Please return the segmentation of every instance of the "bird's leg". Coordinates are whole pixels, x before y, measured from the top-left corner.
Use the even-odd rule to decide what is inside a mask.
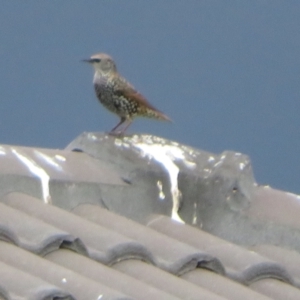
[[[119,123],[111,130],[109,134],[112,135],[116,135],[118,136],[123,135],[123,134],[130,125],[132,123],[132,119],[129,119],[125,117],[121,117],[121,119]],[[121,127],[122,124],[124,124],[123,128],[121,128],[118,132],[117,129]]]
[[[131,119],[127,119],[127,122],[125,123],[127,123],[123,128],[121,131],[122,134],[125,132],[132,122],[132,120]]]
[[[115,134],[116,133],[116,129],[122,125],[126,120],[126,117],[121,117],[120,121],[110,132],[110,134]]]

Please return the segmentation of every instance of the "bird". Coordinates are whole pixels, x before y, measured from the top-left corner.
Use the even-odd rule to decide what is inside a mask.
[[[94,75],[93,82],[96,95],[102,105],[110,111],[120,117],[119,123],[111,129],[110,134],[122,135],[130,125],[135,117],[144,117],[153,118],[158,120],[171,121],[169,117],[150,104],[146,98],[140,93],[123,77],[119,73],[117,69],[116,64],[111,56],[105,53],[100,53],[93,55],[88,59],[82,60],[90,64],[94,67]]]

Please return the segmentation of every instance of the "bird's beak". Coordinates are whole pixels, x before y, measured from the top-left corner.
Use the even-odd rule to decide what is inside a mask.
[[[88,63],[93,63],[93,60],[91,59],[84,59],[80,61]]]

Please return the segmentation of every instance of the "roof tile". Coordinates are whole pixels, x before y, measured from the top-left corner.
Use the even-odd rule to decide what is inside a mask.
[[[252,251],[248,251],[244,248],[226,241],[186,224],[182,224],[164,216],[157,216],[148,221],[148,226],[157,230],[167,235],[184,242],[198,249],[202,249],[215,256],[218,257],[225,267],[227,276],[245,284],[247,284],[265,277],[273,277],[293,284],[293,279],[283,266],[271,260]]]
[[[118,263],[112,266],[115,269],[133,277],[143,282],[153,286],[158,289],[160,289],[177,297],[184,300],[222,300],[227,299],[216,294],[180,278],[144,262],[136,260],[131,261],[127,260]]]
[[[77,206],[73,211],[75,213],[83,217],[100,225],[125,235],[129,238],[138,241],[147,247],[154,257],[154,263],[159,267],[171,273],[179,275],[191,270],[197,267],[204,266],[216,272],[224,273],[224,268],[217,258],[203,251],[197,249],[172,238],[166,235],[160,233],[121,216],[116,215],[100,207],[86,204]],[[112,218],[114,218],[114,222],[110,222]],[[164,248],[160,246],[164,244]]]
[[[178,300],[178,298],[144,283],[139,280],[126,275],[119,272],[100,263],[95,263],[95,261],[71,251],[63,249],[48,254],[45,258],[49,260],[74,271],[88,278],[106,285],[112,289],[117,290],[136,299],[140,299],[142,294],[143,300],[163,299],[166,300]]]
[[[43,255],[56,249],[57,249],[64,244],[85,254],[85,248],[81,241],[68,233],[44,222],[44,221],[34,218],[16,209],[10,207],[0,202],[0,235],[1,239],[7,240],[21,247],[29,250],[35,253]],[[43,203],[39,201],[40,205],[44,205]]]
[[[205,152],[157,137],[146,135],[136,135],[119,138],[103,134],[85,133],[79,137],[65,150],[41,149],[0,145],[0,243],[0,298],[17,300],[21,298],[41,300],[58,299],[166,299],[170,300],[185,299],[233,300],[300,299],[300,274],[297,266],[300,262],[299,215],[300,209],[298,196],[259,186],[255,183],[249,158],[239,153],[227,152],[217,155]],[[82,149],[87,153],[72,152],[73,148]]]
[[[1,287],[5,290],[5,294],[0,295],[5,299],[22,299],[45,300],[71,300],[75,299],[71,294],[62,289],[43,280],[39,276],[35,276],[28,274],[27,270],[22,271],[18,268],[15,268],[3,262],[2,258],[1,256],[0,267],[0,271]],[[13,253],[13,260],[18,261],[16,257]],[[5,242],[0,242],[1,244]]]
[[[272,245],[259,245],[251,247],[251,251],[252,250],[273,260],[285,266],[289,273],[293,276],[295,284],[299,289],[300,287],[300,254],[294,250],[285,249],[283,248]]]
[[[273,299],[280,300],[296,300],[300,299],[300,293],[299,289],[278,280],[271,279],[269,278],[265,278],[267,279],[260,280],[253,283],[250,286],[252,289],[265,295]]]
[[[96,300],[99,299],[103,300],[132,299],[113,290],[98,282],[96,282],[68,269],[51,262],[47,260],[6,242],[0,241],[0,256],[1,264],[6,264],[5,268],[0,267],[0,271],[6,272],[3,276],[0,272],[1,280],[7,278],[7,280],[3,281],[7,289],[15,293],[14,289],[16,289],[19,295],[22,295],[22,291],[18,292],[21,287],[23,289],[27,287],[30,292],[35,285],[37,292],[41,291],[43,293],[50,289],[52,294],[60,292],[61,295],[67,295],[64,291],[68,291],[69,295],[74,295],[74,298],[79,300],[92,299]],[[27,299],[46,299],[39,296],[24,298]],[[18,272],[20,272],[20,278],[17,278]],[[12,281],[13,276],[15,276],[15,281]],[[58,288],[51,287],[51,285],[57,286]],[[41,283],[40,280],[49,283]],[[45,285],[50,285],[47,289]],[[32,285],[31,289],[27,286]],[[9,284],[9,281],[15,283]],[[35,278],[31,279],[33,275]],[[15,271],[17,275],[14,275]]]
[[[38,176],[42,172],[48,175],[53,180],[58,180],[84,182],[89,182],[109,184],[124,184],[119,175],[104,162],[94,158],[84,153],[80,153],[64,150],[35,148],[15,146],[1,145],[1,149],[0,162],[2,167],[0,171],[0,174],[5,175],[11,174],[15,175],[32,177],[34,175]]]
[[[254,291],[243,285],[230,279],[205,269],[201,268],[196,269],[186,273],[180,277],[184,279],[195,284],[213,292],[224,297],[228,299],[235,300],[254,300],[252,299],[259,300],[264,300],[271,299],[259,293]]]
[[[21,212],[42,220],[50,225],[54,225],[62,230],[69,232],[73,236],[80,238],[86,247],[89,255],[93,258],[106,264],[110,264],[121,259],[136,258],[151,261],[152,259],[151,253],[143,246],[139,243],[129,239],[118,233],[95,224],[66,211],[54,206],[47,206],[39,200],[32,197],[16,193],[11,193],[2,198],[2,201],[6,204]]]

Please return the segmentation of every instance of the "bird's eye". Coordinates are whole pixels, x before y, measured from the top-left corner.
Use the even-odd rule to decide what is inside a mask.
[[[94,57],[93,62],[98,63],[102,60],[101,59],[95,58]]]

